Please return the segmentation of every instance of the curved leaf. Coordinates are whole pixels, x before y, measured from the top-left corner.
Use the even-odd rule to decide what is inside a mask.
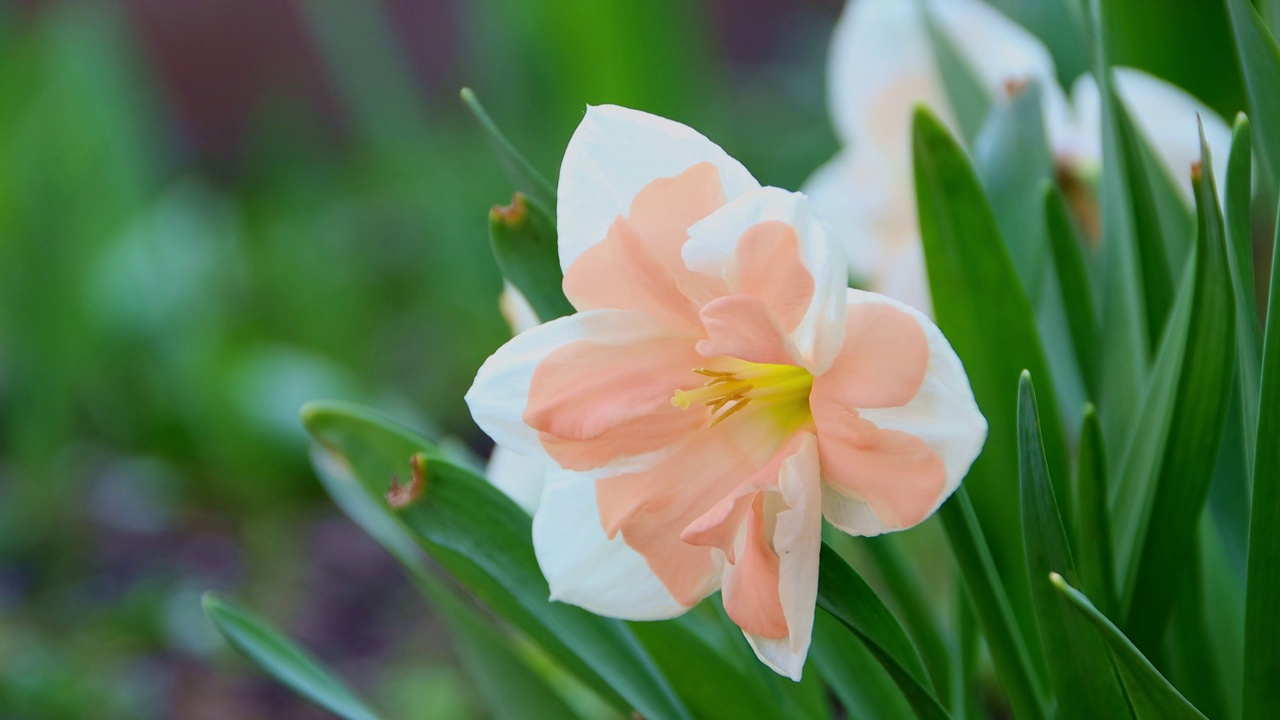
[[[378,716],[342,682],[334,676],[308,653],[269,625],[265,620],[236,603],[207,592],[201,600],[205,614],[227,641],[272,677],[314,703],[346,720],[378,720]]]
[[[509,206],[490,209],[489,221],[491,246],[500,269],[505,278],[515,286],[528,301],[540,320],[545,322],[573,313],[574,309],[565,296],[562,287],[563,276],[557,250],[557,237],[554,223],[546,210],[517,191]]]

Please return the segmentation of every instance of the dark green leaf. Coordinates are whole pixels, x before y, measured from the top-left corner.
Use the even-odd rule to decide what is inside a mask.
[[[1271,717],[1280,715],[1280,643],[1275,642],[1280,635],[1280,532],[1280,446],[1280,434],[1280,231],[1274,244],[1263,356],[1256,457],[1254,463],[1254,488],[1249,540],[1245,638],[1244,717]]]
[[[576,607],[549,601],[549,591],[532,551],[530,517],[481,477],[441,459],[429,444],[367,412],[336,404],[311,403],[303,409],[303,421],[311,435],[341,463],[346,463],[364,488],[378,498],[386,490],[385,483],[398,470],[407,470],[413,452],[419,469],[418,495],[395,514],[427,553],[477,597],[529,635],[572,672],[623,711],[630,706],[655,719],[691,716],[625,624],[595,616]]]
[[[1258,130],[1258,144],[1261,156],[1272,178],[1280,177],[1280,48],[1249,0],[1225,0],[1244,77],[1246,90],[1249,99],[1250,115]]]
[[[489,217],[490,238],[494,255],[503,274],[529,302],[539,319],[545,322],[573,313],[574,309],[565,296],[562,288],[563,276],[558,255],[555,225],[545,210],[517,191],[508,207],[492,207]]]
[[[201,601],[206,614],[225,639],[272,677],[314,703],[346,720],[377,720],[378,716],[343,683],[317,662],[311,655],[270,626],[265,620],[229,600],[207,592]]]
[[[1098,367],[1100,349],[1097,307],[1089,280],[1083,252],[1083,243],[1076,232],[1061,192],[1051,182],[1042,185],[1044,209],[1049,242],[1053,255],[1054,266],[1078,368],[1089,397],[1096,397],[1099,390]]]
[[[821,551],[818,598],[817,605],[837,619],[862,640],[897,684],[914,711],[920,718],[947,718],[948,714],[937,701],[918,653],[898,621],[867,584],[832,548],[824,544]]]
[[[883,580],[894,602],[901,611],[907,629],[919,648],[934,687],[938,690],[939,700],[944,706],[950,704],[950,670],[948,666],[948,650],[946,641],[930,606],[928,592],[899,546],[897,536],[891,534],[873,538],[867,538],[863,545]]]
[[[508,178],[517,190],[534,199],[544,207],[555,207],[557,193],[555,187],[522,156],[496,125],[470,88],[464,88],[460,94],[462,100],[472,112],[486,134],[492,148]]]
[[[990,426],[986,445],[964,481],[984,529],[990,534],[991,551],[1033,657],[1040,658],[1026,573],[1017,497],[1010,484],[1017,477],[1016,410],[1013,389],[1023,368],[1030,369],[1045,387],[1053,387],[1031,304],[1021,284],[986,197],[963,151],[935,117],[922,107],[915,112],[913,135],[915,179],[922,240],[937,322],[964,363],[978,403]],[[1064,436],[1054,392],[1045,392],[1043,427],[1046,454],[1059,497],[1067,497],[1067,466]]]
[[[1252,474],[1252,459],[1255,455],[1255,434],[1258,421],[1259,383],[1261,355],[1261,343],[1257,312],[1257,301],[1254,274],[1251,222],[1252,192],[1252,147],[1250,123],[1244,115],[1238,115],[1234,126],[1224,191],[1226,228],[1230,247],[1227,259],[1236,301],[1237,347],[1237,386],[1240,403],[1244,463],[1246,473]]]
[[[1044,700],[1027,648],[996,572],[992,558],[975,514],[969,502],[965,488],[961,487],[942,507],[939,513],[973,608],[987,641],[997,673],[1007,691],[1015,715],[1020,718],[1048,718]]]
[[[322,483],[335,503],[359,526],[400,561],[409,576],[444,622],[446,631],[454,640],[453,646],[461,657],[467,675],[476,686],[480,699],[498,720],[554,720],[577,717],[557,692],[520,656],[510,640],[490,618],[483,616],[430,568],[426,557],[391,514],[385,503],[376,501],[332,455],[316,447],[312,455],[313,464]]]
[[[1202,171],[1195,180],[1198,215],[1194,289],[1184,358],[1181,364],[1173,413],[1158,477],[1144,523],[1137,563],[1127,568],[1129,580],[1127,630],[1136,644],[1150,653],[1158,648],[1187,569],[1184,560],[1194,545],[1198,523],[1206,501],[1226,419],[1235,362],[1235,307],[1226,258],[1228,247],[1211,169],[1209,150],[1202,134]]]
[[[1212,637],[1206,619],[1205,589],[1202,584],[1203,570],[1202,554],[1198,544],[1184,560],[1188,570],[1172,614],[1167,640],[1168,651],[1167,673],[1187,699],[1211,717],[1229,717],[1223,688],[1221,668],[1217,664],[1213,649],[1224,639]],[[1224,589],[1214,588],[1214,594],[1229,595]],[[1206,521],[1201,527],[1201,532],[1211,532]]]
[[[1075,579],[1075,566],[1044,457],[1036,399],[1030,375],[1024,372],[1020,381],[1018,401],[1020,466],[1020,491],[1023,531],[1027,548],[1028,572],[1051,684],[1057,699],[1058,711],[1065,717],[1123,717],[1126,707],[1124,697],[1113,673],[1105,646],[1088,629],[1084,620],[1067,608],[1065,599],[1049,585],[1048,577],[1051,571]],[[1094,510],[1081,506],[1080,513]]]
[[[817,610],[815,618],[814,635],[809,654],[830,691],[840,702],[850,718],[882,718],[911,717],[912,711],[901,691],[873,653],[840,622],[825,611]]]
[[[1091,404],[1085,407],[1079,443],[1076,471],[1076,504],[1075,543],[1078,573],[1081,585],[1091,596],[1099,598],[1098,605],[1107,614],[1115,611],[1114,565],[1111,538],[1111,529],[1105,448],[1096,411]]]
[[[1115,666],[1124,685],[1132,709],[1137,720],[1204,720],[1204,716],[1173,687],[1111,621],[1096,609],[1085,596],[1065,582],[1061,576],[1053,574],[1051,581],[1080,615],[1091,622],[1099,635],[1107,644],[1115,661]]]

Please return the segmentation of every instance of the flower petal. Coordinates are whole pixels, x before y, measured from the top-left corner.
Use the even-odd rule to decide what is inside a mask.
[[[544,479],[547,469],[554,464],[548,462],[545,456],[537,457],[526,457],[500,446],[495,446],[490,457],[486,470],[486,477],[490,482],[528,513],[533,514],[537,511],[543,491]]]
[[[627,216],[637,195],[655,180],[677,176],[699,163],[710,162],[718,171],[723,194],[729,201],[759,185],[746,169],[714,143],[685,125],[646,113],[611,105],[588,107],[585,117],[570,140],[561,167],[558,191],[557,224],[561,267],[567,271],[585,250],[604,239],[609,228],[619,216]]]
[[[650,568],[679,602],[691,606],[718,588],[724,555],[708,547],[687,543],[681,537],[681,531],[707,512],[754,472],[756,467],[736,435],[739,427],[731,422],[700,430],[690,441],[649,469],[597,480],[596,491],[601,523],[608,537],[620,532],[628,545],[645,557]]]
[[[880,304],[905,314],[919,324],[928,343],[928,365],[914,396],[897,407],[868,408],[828,403],[819,398],[821,377],[816,379],[811,405],[819,436],[819,446],[824,482],[824,514],[833,525],[853,535],[872,535],[911,527],[932,513],[953,492],[980,451],[986,435],[986,423],[978,409],[961,362],[939,330],[922,313],[890,298],[850,289],[849,305]],[[850,344],[857,338],[850,334]]]
[[[697,328],[697,307],[725,292],[723,280],[688,270],[680,252],[688,237],[688,228],[725,204],[717,168],[708,161],[689,168],[675,177],[658,179],[641,189],[634,199],[625,218],[619,217],[610,226],[603,240],[585,249],[565,272],[564,287],[566,296],[578,310],[609,308],[645,310],[659,318]]]
[[[524,417],[529,404],[530,390],[535,371],[544,360],[558,350],[577,342],[586,341],[599,346],[614,346],[650,342],[669,335],[670,331],[646,314],[634,311],[598,310],[560,318],[525,331],[503,345],[483,364],[465,398],[476,423],[498,444],[519,454],[531,457],[545,457],[546,451],[536,429],[527,424]],[[688,340],[691,350],[695,341]]]
[[[649,569],[644,558],[626,544],[621,537],[607,538],[600,524],[596,504],[595,483],[587,476],[552,467],[548,473],[539,508],[533,523],[533,543],[538,562],[550,586],[552,600],[573,604],[600,615],[631,620],[657,620],[676,616],[689,609],[675,600],[660,581]]]
[[[817,442],[810,433],[802,433],[796,452],[783,461],[777,480],[782,508],[774,515],[771,542],[773,550],[778,558],[778,596],[786,622],[787,635],[780,638],[744,633],[761,661],[778,672],[799,682],[811,640],[817,591],[822,519],[822,501]],[[733,570],[726,567],[726,589]]]
[[[684,259],[691,270],[725,279],[730,294],[751,294],[771,306],[780,322],[794,322],[799,315],[798,325],[788,332],[806,368],[816,373],[826,369],[840,345],[845,304],[843,292],[847,285],[846,265],[839,247],[827,237],[825,230],[813,214],[804,195],[773,188],[763,188],[737,198],[691,228],[689,241],[684,247]],[[772,264],[781,277],[777,281],[766,282],[766,265]],[[805,295],[810,297],[802,314],[797,307]],[[799,262],[789,255],[794,252]]]
[[[729,356],[754,363],[793,364],[798,360],[796,351],[771,309],[761,299],[748,295],[729,295],[710,302],[702,310],[700,315],[708,338],[697,343],[697,352],[704,357]]]

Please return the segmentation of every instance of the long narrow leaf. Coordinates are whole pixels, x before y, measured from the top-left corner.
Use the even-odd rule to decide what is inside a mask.
[[[1251,112],[1250,116],[1257,127],[1259,150],[1272,178],[1280,177],[1280,47],[1249,0],[1224,0],[1229,16],[1243,73]]]
[[[911,717],[912,710],[897,685],[873,653],[838,620],[825,611],[818,610],[815,618],[814,635],[809,653],[830,692],[835,695],[850,718],[882,718]]]
[[[991,556],[963,486],[943,506],[939,512],[973,607],[988,643],[997,673],[1008,693],[1015,715],[1020,718],[1044,718],[1048,715],[1038,679],[1034,674],[1030,656],[1005,594],[999,582]]]
[[[946,642],[933,614],[926,589],[897,542],[897,536],[885,535],[877,538],[868,538],[863,545],[883,579],[887,589],[902,614],[907,629],[920,649],[924,662],[942,703],[946,706],[950,701],[949,681],[951,676],[947,661],[948,657]]]
[[[1183,559],[1194,546],[1199,519],[1205,505],[1226,418],[1235,362],[1235,305],[1226,261],[1227,243],[1213,178],[1208,147],[1202,133],[1202,172],[1195,178],[1199,236],[1196,244],[1195,285],[1185,355],[1179,376],[1177,395],[1159,477],[1146,520],[1137,564],[1130,569],[1131,588],[1126,627],[1136,644],[1150,652],[1158,647],[1187,569]]]
[[[1256,455],[1254,463],[1254,489],[1249,541],[1245,639],[1244,717],[1280,717],[1280,612],[1280,524],[1280,444],[1277,440],[1280,436],[1280,230],[1274,244],[1264,346]]]
[[[1104,613],[1111,614],[1115,609],[1114,561],[1112,545],[1106,458],[1103,438],[1096,411],[1091,404],[1084,411],[1076,469],[1076,485],[1077,509],[1075,539],[1077,565],[1081,586],[1092,596],[1098,598],[1097,604]]]
[[[563,276],[559,262],[555,224],[544,209],[517,191],[509,206],[490,209],[489,221],[491,246],[499,267],[505,278],[521,292],[540,319],[545,322],[573,313],[574,309],[565,296],[562,287]]]
[[[1043,199],[1048,238],[1076,361],[1089,398],[1096,398],[1099,391],[1099,326],[1096,303],[1090,283],[1083,253],[1083,244],[1075,230],[1062,194],[1053,183],[1044,183],[1043,188]]]
[[[894,616],[862,578],[832,549],[824,544],[821,551],[818,599],[818,607],[831,614],[862,640],[898,685],[909,704],[919,717],[936,719],[949,717],[936,699],[918,652]]]
[[[1255,437],[1259,414],[1258,410],[1261,354],[1262,348],[1257,313],[1257,299],[1255,287],[1251,225],[1252,191],[1252,147],[1250,122],[1243,114],[1235,120],[1224,191],[1225,211],[1224,215],[1230,248],[1227,258],[1236,301],[1237,347],[1237,387],[1239,392],[1245,471],[1252,476],[1252,459],[1255,454]]]
[[[532,198],[542,206],[550,208],[555,207],[557,191],[555,187],[521,154],[501,131],[470,88],[463,88],[459,94],[463,102],[473,114],[485,133],[504,171],[517,190]]]
[[[359,697],[307,652],[272,627],[262,618],[233,602],[208,592],[201,600],[205,613],[224,638],[267,673],[312,702],[346,720],[378,720],[378,716]]]
[[[1096,631],[1109,646],[1136,720],[1205,720],[1205,716],[1186,700],[1110,620],[1096,609],[1084,595],[1066,583],[1061,576],[1053,574],[1050,580],[1080,615],[1092,623]]]
[[[1059,708],[1064,717],[1122,717],[1126,710],[1125,699],[1111,667],[1107,649],[1086,626],[1084,621],[1068,609],[1065,600],[1048,583],[1049,573],[1056,572],[1069,578],[1076,577],[1075,566],[1044,458],[1036,399],[1030,375],[1024,372],[1020,380],[1018,400],[1020,468],[1020,491],[1023,531],[1027,546],[1028,571],[1051,683]]]
[[[1030,369],[1048,387],[1053,387],[1033,311],[978,179],[959,145],[927,109],[917,108],[913,128],[914,167],[921,231],[930,286],[938,323],[965,365],[978,403],[991,427],[986,445],[964,482],[983,527],[990,535],[990,549],[1027,641],[1038,657],[1022,539],[1018,527],[1019,508],[1012,484],[1017,475],[1016,410],[1012,391],[1023,368]],[[1067,468],[1065,442],[1053,391],[1045,393],[1043,428],[1046,454],[1059,497],[1067,497]]]

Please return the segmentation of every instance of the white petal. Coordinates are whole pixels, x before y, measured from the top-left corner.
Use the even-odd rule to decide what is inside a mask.
[[[882,429],[902,431],[920,438],[942,461],[946,470],[946,483],[934,506],[935,511],[956,489],[981,450],[986,438],[987,424],[976,403],[963,365],[940,330],[921,312],[891,298],[856,290],[849,290],[849,303],[885,303],[906,311],[919,322],[925,332],[930,354],[924,382],[914,398],[905,405],[896,408],[860,409],[859,414]],[[851,535],[875,535],[900,529],[882,524],[866,504],[829,490],[823,490],[823,513],[832,525]]]
[[[643,312],[605,309],[586,312],[560,318],[525,331],[506,343],[484,362],[465,398],[474,420],[497,444],[522,455],[533,457],[546,457],[536,432],[523,421],[523,414],[527,406],[533,372],[539,363],[552,352],[568,343],[588,338],[593,342],[603,344],[621,344],[659,336],[669,331]]]
[[[899,0],[857,0],[848,4],[835,28],[829,59],[829,103],[838,134],[849,144],[870,143],[904,162],[909,156],[908,144],[911,114],[916,103],[928,104],[947,124],[953,124],[950,106],[933,58],[930,40],[919,3]]]
[[[734,270],[739,239],[751,227],[764,221],[781,221],[791,226],[799,238],[802,263],[814,278],[814,295],[809,308],[791,338],[810,370],[818,374],[827,368],[842,344],[845,306],[844,291],[847,286],[846,264],[840,246],[829,238],[823,225],[813,213],[805,195],[767,187],[746,194],[722,207],[689,229],[690,238],[682,251],[687,266],[695,271],[731,279]]]
[[[745,634],[760,660],[777,672],[799,682],[811,640],[817,591],[822,519],[822,501],[816,438],[807,433],[799,451],[783,462],[779,476],[779,488],[787,508],[776,515],[772,542],[780,560],[780,598],[789,633],[788,638],[772,639]]]
[[[927,104],[949,126],[955,129],[953,113],[935,58],[922,3],[899,0],[860,0],[850,3],[835,31],[829,65],[830,103],[838,131],[849,144],[863,141],[878,145],[889,157],[909,159],[910,118],[915,104]],[[1046,117],[1051,137],[1066,115],[1066,101],[1057,83],[1052,56],[1036,37],[980,0],[935,0],[927,5],[937,24],[996,103],[1007,100],[1007,83],[1037,80],[1044,89]]]
[[[495,446],[487,466],[486,475],[489,481],[528,513],[532,514],[537,511],[542,493],[547,468],[552,465],[544,455],[540,457],[529,457],[518,454],[500,446]]]
[[[570,140],[560,169],[557,215],[559,254],[562,267],[566,269],[587,248],[604,239],[609,226],[618,216],[626,216],[636,194],[653,180],[675,176],[702,162],[710,162],[718,168],[725,195],[730,201],[744,192],[760,187],[758,183],[742,165],[701,134],[683,124],[643,112],[611,105],[589,106],[586,115]]]
[[[658,620],[680,615],[688,609],[676,601],[652,572],[641,555],[626,545],[620,534],[609,540],[601,525],[595,497],[595,482],[587,476],[552,467],[548,472],[540,506],[533,521],[533,543],[538,562],[550,586],[551,599],[575,605],[601,615],[630,620]]]

